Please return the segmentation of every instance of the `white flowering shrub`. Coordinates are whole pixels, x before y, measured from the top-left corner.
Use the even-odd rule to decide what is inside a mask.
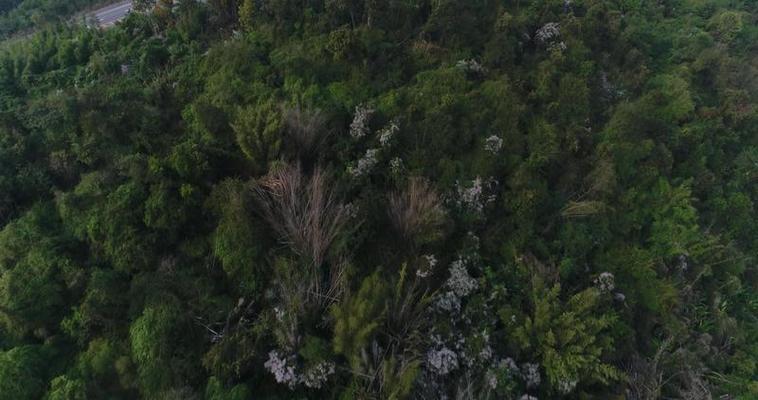
[[[688,270],[689,266],[688,260],[686,255],[683,254],[678,257],[678,267],[682,272],[686,272]]]
[[[501,320],[494,318],[498,295],[494,293],[485,293],[481,290],[487,281],[486,273],[479,281],[470,274],[479,270],[482,263],[478,236],[472,232],[461,242],[456,259],[448,265],[449,275],[435,297],[432,304],[433,315],[436,320],[425,355],[424,372],[419,386],[423,389],[423,395],[418,398],[473,398],[509,398],[538,389],[542,380],[541,371],[539,364],[523,364],[523,371],[513,359],[502,353],[502,330],[498,325]]]
[[[470,294],[478,288],[478,284],[477,280],[470,276],[466,265],[468,260],[460,256],[456,261],[452,262],[449,268],[450,275],[444,285],[447,290],[440,293],[436,298],[434,304],[436,309],[443,312],[455,313],[459,313],[461,309],[462,299]]]
[[[488,339],[486,339],[487,343],[482,347],[478,355],[478,359],[482,361],[486,361],[490,360],[493,356],[493,350],[492,346],[488,343]]]
[[[466,260],[462,258],[459,258],[452,263],[449,269],[450,276],[446,282],[446,286],[459,297],[463,297],[467,296],[478,288],[478,281],[469,275],[466,265]]]
[[[509,372],[509,373],[516,374],[520,374],[520,370],[513,358],[508,357],[500,361],[499,366],[499,367],[503,368]]]
[[[528,388],[534,388],[539,386],[541,382],[541,377],[539,369],[539,365],[535,363],[524,363],[520,369],[525,383]]]
[[[378,158],[379,150],[377,149],[368,149],[363,157],[357,161],[356,165],[349,167],[348,172],[354,177],[360,177],[365,175],[371,172],[377,164],[379,160]]]
[[[493,202],[496,198],[494,194],[489,193],[493,187],[497,185],[497,182],[491,179],[485,183],[479,176],[466,185],[461,185],[460,182],[456,182],[455,192],[456,190],[455,204],[460,209],[475,213],[481,213],[485,206]]]
[[[565,395],[570,393],[574,390],[578,383],[578,380],[572,379],[565,379],[567,380],[562,380],[558,382],[557,388],[560,393]]]
[[[302,381],[305,386],[310,388],[319,389],[335,371],[335,363],[323,361],[308,369],[306,371],[302,377]]]
[[[342,206],[343,211],[348,219],[354,219],[358,218],[359,212],[359,206],[354,203],[348,203]]]
[[[400,157],[396,157],[392,159],[391,159],[389,165],[390,163],[390,173],[397,176],[402,174],[404,170],[404,165],[403,161]]]
[[[565,42],[559,40],[560,38],[560,25],[556,22],[549,22],[539,28],[535,34],[535,39],[541,44],[547,47],[552,52],[561,52],[565,50],[566,46]]]
[[[272,350],[269,354],[268,360],[264,363],[264,367],[271,373],[274,375],[275,380],[279,383],[286,384],[290,389],[294,389],[300,380],[295,371],[294,362],[294,357],[284,357],[280,356],[278,351]]]
[[[545,24],[537,30],[535,34],[535,38],[538,42],[543,43],[547,43],[552,41],[560,37],[560,27],[559,23],[555,22],[550,22]]]
[[[430,268],[434,268],[434,266],[436,266],[438,262],[435,255],[431,254],[430,254],[422,256],[426,259],[426,260]]]
[[[416,271],[416,275],[421,278],[425,278],[429,276],[433,273],[434,269],[438,262],[435,255],[430,254],[428,255],[423,255],[422,258],[423,262]]]
[[[297,373],[295,356],[282,357],[277,350],[272,350],[269,354],[269,358],[264,364],[264,368],[274,375],[276,382],[287,385],[291,389],[295,389],[296,385],[303,384],[309,388],[319,389],[335,371],[335,364],[324,360],[309,368],[303,374]]]
[[[400,129],[398,119],[394,118],[388,124],[376,133],[377,139],[379,146],[375,146],[366,150],[365,154],[352,165],[348,166],[348,173],[355,178],[367,175],[373,171],[379,162],[380,152],[388,151],[393,144]],[[369,125],[369,120],[375,110],[362,106],[356,107],[355,116],[350,126],[350,135],[355,139],[361,139],[371,133]],[[390,161],[390,167],[392,172],[399,175],[402,168],[402,159],[395,158]]]
[[[350,134],[354,139],[358,139],[362,138],[368,134],[370,130],[369,124],[372,115],[374,114],[375,110],[364,105],[359,105],[355,108],[353,120],[350,126]]]
[[[435,350],[431,350],[427,353],[426,362],[429,369],[439,375],[443,376],[448,374],[455,370],[459,367],[458,356],[454,351],[446,347],[442,347],[441,349]]]
[[[456,295],[453,291],[446,291],[436,297],[435,303],[435,308],[443,312],[452,313],[456,314],[460,312],[461,308],[461,301],[460,297]]]
[[[285,310],[281,307],[276,305],[273,309],[276,320],[280,322],[283,322],[285,317]]]
[[[491,370],[486,371],[485,380],[487,387],[491,390],[495,390],[498,386],[498,378],[497,374],[493,371]]]
[[[567,48],[565,42],[561,41],[557,41],[552,43],[548,46],[548,50],[552,52],[557,52],[559,53],[565,51]]]
[[[473,59],[466,60],[460,60],[456,63],[456,67],[466,72],[475,74],[482,75],[486,73],[486,68],[481,65],[477,60]]]
[[[493,154],[497,154],[501,149],[503,145],[503,139],[495,135],[490,135],[485,141],[484,147],[485,151]]]
[[[382,148],[386,148],[391,145],[400,128],[397,119],[392,119],[388,125],[381,129],[378,133],[378,139],[380,144]]]
[[[609,272],[602,272],[594,281],[594,282],[598,289],[603,293],[608,293],[612,292],[615,288],[615,278],[613,274]]]

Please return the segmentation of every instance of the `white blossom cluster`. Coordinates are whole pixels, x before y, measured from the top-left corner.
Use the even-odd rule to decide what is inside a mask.
[[[682,272],[686,272],[687,271],[689,266],[686,255],[683,254],[678,257],[678,261],[679,263],[678,267]]]
[[[485,141],[484,147],[485,151],[493,154],[497,154],[501,149],[503,145],[503,139],[495,135],[490,135]]]
[[[560,36],[560,27],[559,23],[555,22],[549,22],[544,25],[537,30],[535,34],[535,39],[542,43],[547,43],[552,41],[556,39]]]
[[[285,312],[283,308],[277,306],[273,308],[273,309],[275,317],[279,322],[282,322],[283,321],[285,316]]]
[[[479,63],[479,62],[474,59],[467,59],[469,60],[463,59],[465,60],[460,60],[456,63],[456,67],[466,72],[477,74],[482,74],[486,73],[486,68]]]
[[[490,390],[493,390],[497,388],[498,384],[498,378],[495,372],[491,370],[488,370],[485,375],[485,382],[487,386]]]
[[[517,400],[538,400],[538,398],[534,396],[532,396],[528,394],[524,394]]]
[[[565,42],[561,41],[557,41],[552,43],[548,46],[548,49],[552,52],[562,52],[566,50],[567,48]]]
[[[396,157],[390,160],[390,172],[394,175],[399,175],[403,172],[404,168],[403,160],[399,157]]]
[[[473,212],[480,213],[483,211],[485,205],[495,201],[495,196],[486,194],[485,191],[485,183],[479,176],[471,182],[470,186],[465,187],[456,182],[456,187],[457,197],[455,200],[457,206],[462,209],[466,209]],[[493,180],[489,180],[486,185],[491,187],[497,185],[497,182]]]
[[[297,373],[294,365],[295,363],[294,356],[285,357],[281,356],[278,351],[272,350],[269,354],[268,360],[264,363],[264,367],[274,375],[275,380],[279,383],[286,384],[290,389],[294,389],[297,385],[301,383],[310,388],[320,388],[335,371],[335,364],[331,362],[323,361],[308,369],[301,375]]]
[[[343,212],[344,212],[348,219],[354,219],[358,217],[359,212],[359,208],[355,203],[349,202],[351,203],[344,204],[342,207]]]
[[[485,377],[485,382],[490,389],[496,389],[499,383],[498,372],[503,373],[509,377],[512,378],[521,376],[521,372],[516,363],[512,358],[509,357],[492,363],[490,368],[487,371]]]
[[[566,44],[562,41],[558,40],[560,36],[560,25],[556,22],[549,22],[539,28],[535,34],[535,39],[542,44],[546,45],[550,51],[556,51],[563,52],[566,48]]]
[[[459,258],[451,264],[449,270],[450,276],[446,282],[446,286],[455,293],[458,297],[465,297],[478,288],[478,283],[474,278],[469,275],[466,265],[466,260],[462,258]]]
[[[436,308],[441,311],[446,312],[459,313],[461,309],[461,301],[463,297],[467,296],[472,292],[478,288],[478,281],[469,275],[466,265],[468,261],[464,258],[460,257],[450,265],[449,271],[450,275],[445,283],[446,291],[437,296],[435,303]]]
[[[378,162],[378,157],[379,149],[368,149],[363,157],[359,159],[355,167],[350,166],[348,172],[354,177],[359,177],[364,175],[368,173],[375,167]]]
[[[453,291],[447,291],[437,296],[434,305],[441,311],[453,313],[459,313],[461,309],[461,299]]]
[[[369,133],[369,124],[371,117],[375,111],[375,110],[364,105],[358,105],[355,109],[353,120],[350,126],[350,135],[355,139],[359,139],[365,136]]]
[[[328,377],[335,372],[335,363],[323,361],[313,367],[309,368],[302,377],[302,381],[306,387],[318,389],[327,381]]]
[[[571,393],[576,387],[579,381],[571,379],[569,380],[562,380],[558,382],[558,391],[563,394],[565,395]]]
[[[602,272],[594,281],[594,282],[602,293],[608,293],[612,292],[615,288],[615,278],[613,274],[609,272]]]
[[[437,374],[443,376],[457,369],[459,365],[457,354],[452,350],[446,347],[443,347],[438,350],[431,350],[427,353],[426,362],[428,367]]]
[[[493,364],[494,350],[491,345],[489,335],[485,329],[484,331],[474,333],[468,337],[462,334],[458,336],[454,343],[459,356],[460,364],[470,371],[476,368],[489,366]],[[470,338],[469,343],[474,345],[466,346],[467,338]]]
[[[516,374],[520,373],[520,369],[518,367],[516,363],[512,358],[508,357],[508,358],[501,360],[498,367],[506,369],[509,373]]]
[[[493,357],[494,353],[494,352],[489,342],[489,336],[485,333],[484,332],[483,336],[485,340],[485,344],[478,354],[478,358],[483,361],[487,361],[491,359]]]
[[[425,278],[429,276],[433,273],[434,268],[438,262],[434,254],[429,255],[424,255],[421,257],[425,260],[425,264],[419,267],[416,272],[416,275],[421,278]]]
[[[498,368],[498,362],[493,359],[494,351],[489,342],[489,335],[486,330],[469,336],[459,329],[448,335],[447,340],[437,333],[430,336],[432,347],[426,354],[425,363],[427,372],[431,374],[432,379],[437,380],[444,383],[447,375],[455,371],[460,371],[466,374],[469,378],[474,377],[478,379],[483,379],[483,384],[494,390],[497,386],[502,368]],[[438,388],[433,398],[447,398],[444,393]]]
[[[295,371],[293,363],[292,357],[280,357],[278,351],[272,350],[269,354],[268,360],[264,364],[265,368],[274,375],[276,381],[287,385],[290,389],[294,389],[300,380]]]
[[[399,131],[399,125],[397,119],[392,119],[388,125],[383,128],[378,132],[379,140],[381,147],[385,148],[390,146],[392,141],[396,135]]]
[[[539,365],[535,363],[523,363],[521,369],[522,376],[527,387],[530,388],[538,387],[541,382],[541,376],[539,370]]]
[[[396,136],[400,129],[398,120],[396,118],[391,120],[388,124],[376,133],[379,143],[379,147],[369,148],[366,152],[355,164],[348,167],[348,173],[355,178],[363,176],[371,172],[379,162],[379,155],[382,150],[391,147]],[[360,139],[372,132],[369,126],[369,121],[375,110],[362,106],[356,106],[355,115],[350,127],[350,135],[355,139]],[[398,174],[402,171],[402,160],[398,158],[391,159],[390,166],[393,173]]]

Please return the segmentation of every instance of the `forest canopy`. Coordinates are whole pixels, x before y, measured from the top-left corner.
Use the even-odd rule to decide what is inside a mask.
[[[97,4],[101,4],[105,0],[0,0],[0,38],[6,39],[15,35],[22,35],[31,33],[35,29],[43,28],[72,19],[75,13]]]
[[[99,29],[59,19],[89,2],[0,1],[0,36],[33,26],[36,32],[3,48],[0,57],[0,400],[166,399],[229,400],[258,399],[758,399],[758,3],[750,0],[229,0],[135,1],[136,11],[112,28]],[[23,22],[63,5],[46,24]]]

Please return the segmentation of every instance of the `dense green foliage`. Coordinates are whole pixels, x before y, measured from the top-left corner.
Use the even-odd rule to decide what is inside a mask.
[[[160,0],[152,12],[138,13],[106,31],[76,26],[47,27],[0,55],[0,400],[52,399],[548,399],[758,398],[758,3],[748,0],[403,0],[209,0],[205,2]]]
[[[74,13],[94,5],[104,3],[104,0],[0,0],[0,37],[4,38],[36,28],[41,28],[70,18]]]

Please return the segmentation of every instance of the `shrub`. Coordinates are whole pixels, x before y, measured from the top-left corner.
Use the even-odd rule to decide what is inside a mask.
[[[430,184],[422,178],[415,177],[410,179],[404,190],[390,195],[388,212],[392,226],[402,239],[418,244],[428,243],[438,239],[442,236],[442,229],[445,217],[445,212],[438,194]]]
[[[346,221],[345,207],[339,201],[325,174],[319,167],[310,176],[306,176],[299,165],[284,165],[275,169],[257,183],[254,190],[264,216],[283,242],[289,245],[304,262],[316,268],[322,266],[329,251],[342,229]]]

